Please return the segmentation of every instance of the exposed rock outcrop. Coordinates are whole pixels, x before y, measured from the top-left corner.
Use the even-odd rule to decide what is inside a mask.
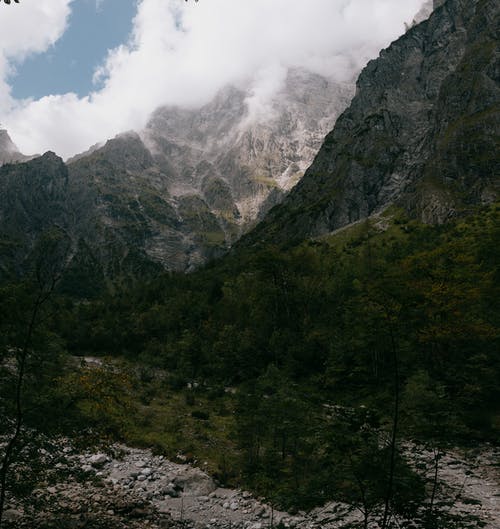
[[[13,142],[10,137],[8,133],[5,129],[0,129],[0,166],[7,163],[12,163],[25,161],[30,158],[20,153],[17,147]]]
[[[199,194],[210,203],[212,199],[207,192],[215,187],[225,187],[225,203],[214,210],[244,231],[286,192],[294,186],[312,161],[320,146],[326,133],[330,130],[339,114],[345,109],[353,93],[352,84],[340,84],[303,70],[291,70],[282,89],[262,108],[253,111],[252,95],[243,89],[228,86],[209,104],[197,110],[185,110],[165,107],[155,112],[142,136],[158,164],[169,175],[171,195]]]
[[[109,278],[143,276],[165,269],[190,270],[220,255],[295,184],[312,160],[324,137],[350,99],[352,86],[338,84],[305,71],[291,71],[282,90],[271,100],[265,114],[251,114],[251,94],[243,89],[228,87],[201,109],[162,108],[155,112],[147,128],[139,134],[132,132],[121,134],[100,147],[96,146],[64,165],[60,159],[50,153],[24,164],[6,165],[0,169],[0,240],[4,249],[0,255],[0,273],[25,270],[36,242],[44,231],[54,226],[71,241],[65,285],[77,294],[88,295],[98,291]],[[15,148],[6,135],[4,152],[14,153]]]
[[[437,8],[429,19],[414,27],[367,65],[358,79],[356,94],[350,106],[337,121],[335,128],[328,135],[311,167],[281,205],[273,209],[262,224],[246,239],[248,244],[260,240],[289,241],[319,235],[364,218],[397,202],[426,222],[441,222],[454,215],[457,209],[494,200],[498,195],[500,168],[498,155],[500,80],[498,45],[499,4],[493,0],[448,0]]]
[[[173,463],[162,456],[154,455],[148,450],[134,449],[119,445],[109,446],[107,453],[83,454],[66,445],[54,460],[54,466],[44,477],[52,483],[36,489],[28,501],[9,497],[5,520],[7,529],[38,529],[55,526],[64,522],[64,527],[151,529],[181,528],[208,529],[263,529],[272,526],[301,529],[336,529],[362,523],[362,512],[352,505],[338,502],[330,502],[309,512],[301,512],[294,515],[275,509],[246,491],[219,487],[206,473],[190,465]],[[436,498],[456,527],[480,527],[495,529],[500,515],[500,505],[498,501],[498,447],[480,446],[468,452],[451,451],[441,454]],[[428,474],[428,482],[432,484],[434,477],[434,453],[409,444],[407,449],[410,460],[422,471]],[[424,527],[417,522],[409,524],[409,520],[398,519],[402,526]],[[379,527],[373,520],[373,529]]]

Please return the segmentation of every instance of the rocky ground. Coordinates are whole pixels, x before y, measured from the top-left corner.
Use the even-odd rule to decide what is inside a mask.
[[[482,446],[467,452],[461,451],[450,451],[439,455],[437,499],[436,503],[441,506],[442,510],[465,520],[477,518],[479,521],[478,526],[487,529],[500,529],[500,448],[491,446]],[[413,446],[412,450],[415,457],[415,462],[422,468],[425,464],[427,480],[432,483],[434,468],[434,452]]]
[[[55,470],[66,475],[66,479],[52,485],[50,476],[25,502],[11,502],[5,516],[7,528],[40,529],[44,528],[141,529],[189,528],[198,529],[262,529],[270,527],[286,527],[306,529],[319,528],[327,529],[346,528],[361,519],[359,511],[345,504],[331,503],[307,513],[292,515],[274,509],[246,491],[222,488],[203,471],[188,464],[176,464],[147,450],[115,445],[105,452],[91,453],[80,453],[67,445],[58,456]],[[463,517],[465,527],[500,529],[500,449],[491,447],[485,447],[471,454],[447,453],[440,458],[439,487],[436,503],[450,514]],[[415,461],[432,472],[433,452],[414,449]]]

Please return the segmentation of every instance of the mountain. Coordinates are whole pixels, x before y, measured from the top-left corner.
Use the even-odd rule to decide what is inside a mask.
[[[26,156],[19,152],[18,148],[12,141],[6,129],[0,129],[0,166],[7,163],[11,163],[25,161],[31,157]]]
[[[24,164],[6,165],[0,169],[0,241],[9,251],[2,252],[0,271],[23,270],[41,232],[55,226],[69,237],[71,244],[67,274],[73,284],[97,289],[109,278],[143,275],[163,269],[191,270],[206,261],[220,255],[288,192],[311,162],[325,135],[350,100],[352,89],[350,85],[337,84],[323,77],[300,70],[290,71],[282,90],[266,103],[265,112],[252,112],[252,93],[242,88],[227,87],[208,104],[198,109],[160,108],[152,116],[144,131],[125,133],[63,163],[53,152]]]
[[[41,234],[55,226],[67,225],[66,219],[67,183],[67,170],[62,161],[52,153],[48,153],[42,156],[26,163],[5,164],[0,169],[0,250],[0,277],[13,272],[18,272],[27,267],[30,260],[30,256]]]
[[[321,119],[335,108],[339,88],[316,76],[294,71],[275,100],[264,102],[239,87],[228,87],[202,109],[159,108],[144,131],[124,133],[65,163],[52,152],[25,163],[8,163],[0,167],[0,402],[3,449],[12,449],[3,460],[6,523],[11,527],[198,527],[256,529],[266,526],[323,527],[498,528],[500,393],[498,245],[498,20],[499,7],[491,0],[446,0],[427,21],[429,3],[409,31],[367,66],[359,79],[355,97],[326,138],[304,178],[293,186],[328,122]],[[34,280],[49,278],[66,266],[59,288],[80,298],[68,299],[30,282],[2,281],[35,268]],[[188,274],[198,264],[219,254],[264,214],[264,219],[226,258]],[[167,267],[183,271],[150,277]],[[281,205],[265,210],[287,192]]]
[[[357,81],[356,94],[347,110],[339,117],[334,128],[327,136],[313,163],[297,186],[288,195],[245,240],[248,245],[262,240],[288,242],[324,234],[379,212],[393,204],[403,206],[414,216],[426,222],[442,222],[473,204],[493,202],[498,195],[499,157],[499,86],[500,74],[498,56],[499,4],[492,0],[449,0],[441,4],[427,20],[415,26],[367,65]]]
[[[88,211],[93,212],[82,225],[87,225],[85,240],[94,248],[97,241],[101,251],[108,251],[114,247],[122,258],[136,256],[133,260],[154,262],[172,269],[185,269],[202,256],[195,251],[202,246],[202,238],[211,231],[217,234],[221,231],[215,219],[204,204],[193,204],[192,218],[185,212],[187,201],[173,204],[168,188],[168,176],[159,169],[149,151],[136,133],[129,132],[107,142],[105,146],[69,164],[68,168],[70,179],[74,188],[73,195],[88,196]],[[109,256],[101,255],[97,260],[104,263],[109,262]],[[204,257],[210,257],[210,248],[207,242]],[[195,249],[193,241],[197,236],[200,244]],[[105,276],[115,275],[112,270],[107,270]],[[224,243],[223,233],[216,242]],[[121,262],[116,268],[121,269],[127,263]],[[81,191],[75,189],[79,184]]]
[[[248,107],[259,106],[259,102],[253,102],[253,96],[243,89],[229,87],[221,92],[211,103],[197,110],[186,110],[164,107],[154,113],[142,136],[158,164],[170,177],[170,190],[174,196],[201,195],[215,213],[244,230],[276,203],[300,178],[312,161],[324,138],[354,94],[351,84],[340,84],[303,70],[291,70],[282,89],[268,102],[253,112],[248,111]],[[219,203],[221,189],[225,189],[223,202]]]
[[[244,233],[252,230],[244,240],[251,245],[256,241],[289,242],[324,234],[398,204],[426,222],[441,222],[470,205],[494,200],[498,192],[498,66],[495,53],[498,34],[498,8],[492,0],[448,0],[368,64],[357,81],[356,93],[349,108],[337,119],[351,97],[351,88],[303,70],[290,70],[282,89],[269,101],[260,101],[256,94],[242,87],[227,87],[201,109],[159,108],[142,131],[125,133],[65,163],[50,153],[24,164],[7,164],[0,168],[0,239],[3,247],[0,270],[23,270],[42,231],[55,226],[72,241],[67,274],[73,284],[97,290],[111,278],[146,275],[163,269],[189,271],[227,251]],[[4,131],[3,152],[19,154]]]

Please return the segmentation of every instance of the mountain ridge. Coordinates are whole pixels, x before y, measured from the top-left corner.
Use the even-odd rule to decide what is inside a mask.
[[[271,207],[282,199],[311,161],[325,134],[350,99],[352,88],[348,85],[338,84],[312,73],[295,70],[290,73],[283,89],[270,103],[268,116],[250,119],[247,101],[252,94],[240,88],[227,87],[210,103],[199,109],[160,108],[153,115],[147,128],[140,132],[125,132],[70,159],[61,170],[62,159],[46,155],[41,158],[52,167],[46,171],[57,180],[63,172],[67,180],[59,196],[60,204],[49,203],[44,195],[39,196],[40,206],[30,195],[31,183],[20,175],[24,170],[37,186],[39,162],[2,167],[0,177],[5,185],[0,194],[0,215],[5,208],[20,207],[11,198],[10,185],[25,199],[26,208],[43,210],[46,217],[39,227],[53,221],[71,238],[70,270],[83,266],[89,285],[94,274],[99,284],[106,278],[140,275],[148,270],[155,273],[163,269],[189,271],[221,255]],[[28,224],[26,233],[18,231],[11,217],[5,214],[1,237],[8,245],[17,244],[14,268],[21,269],[39,234],[36,224]],[[7,271],[12,254],[2,260],[1,268]],[[52,210],[65,212],[61,217],[53,216]]]
[[[469,203],[488,202],[498,195],[498,160],[495,155],[498,144],[498,107],[499,93],[498,60],[494,44],[498,34],[498,7],[490,0],[450,0],[437,7],[429,19],[409,29],[407,33],[380,53],[379,58],[369,62],[357,81],[356,94],[347,110],[339,117],[334,128],[327,136],[316,158],[301,180],[280,205],[273,209],[258,227],[243,239],[249,245],[261,240],[282,242],[321,235],[366,217],[395,203],[403,206],[414,215],[428,222],[441,222]],[[447,135],[456,133],[451,128],[468,117],[474,116],[475,139],[464,131],[451,144]],[[465,175],[471,165],[479,172],[476,178],[471,175],[467,184]],[[471,55],[479,50],[482,54],[482,61],[472,62]],[[466,151],[471,156],[464,155],[463,143],[474,140]],[[474,87],[476,92],[470,102],[466,92]],[[448,176],[436,174],[447,165]],[[454,104],[448,106],[448,96]]]
[[[9,163],[14,163],[26,161],[33,158],[35,156],[27,156],[21,153],[10,137],[7,130],[3,129],[0,129],[0,166]]]

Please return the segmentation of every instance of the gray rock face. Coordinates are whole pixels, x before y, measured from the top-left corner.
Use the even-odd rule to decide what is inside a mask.
[[[250,113],[252,95],[241,89],[227,87],[209,104],[200,109],[163,108],[154,113],[147,128],[139,134],[133,132],[125,133],[70,160],[66,165],[52,153],[24,164],[6,165],[0,169],[0,240],[5,250],[0,255],[0,274],[10,269],[23,270],[38,238],[43,231],[55,226],[69,239],[71,247],[67,267],[67,282],[83,294],[99,290],[108,277],[152,274],[162,269],[190,270],[220,255],[269,208],[279,202],[311,162],[325,134],[333,125],[337,116],[348,104],[351,88],[303,71],[293,71],[289,75],[282,91],[269,102],[264,113]],[[5,152],[14,152],[14,148],[5,137]]]
[[[414,27],[367,65],[357,81],[356,96],[326,138],[317,157],[302,179],[281,205],[273,209],[263,223],[247,238],[249,242],[265,239],[282,241],[323,234],[368,216],[394,203],[400,204],[427,222],[441,222],[465,205],[494,200],[498,195],[498,177],[500,170],[498,157],[499,97],[499,67],[498,44],[499,4],[492,0],[449,0],[434,11],[429,19]]]
[[[210,205],[218,216],[237,226],[237,232],[244,231],[285,193],[295,185],[316,154],[326,133],[330,130],[339,114],[345,109],[352,95],[352,85],[337,84],[323,77],[300,70],[291,70],[288,75],[285,85],[262,109],[249,113],[248,104],[252,109],[252,95],[241,89],[230,87],[224,90],[209,104],[198,110],[182,110],[175,108],[162,108],[155,113],[142,136],[158,164],[170,176],[169,189],[173,196],[200,194]],[[220,188],[214,193],[223,200],[218,204],[213,202],[214,188]],[[266,201],[271,194],[276,195],[270,204]]]
[[[26,161],[30,157],[21,154],[16,146],[12,141],[7,131],[3,129],[0,129],[0,166],[7,163],[13,163],[17,162]]]

